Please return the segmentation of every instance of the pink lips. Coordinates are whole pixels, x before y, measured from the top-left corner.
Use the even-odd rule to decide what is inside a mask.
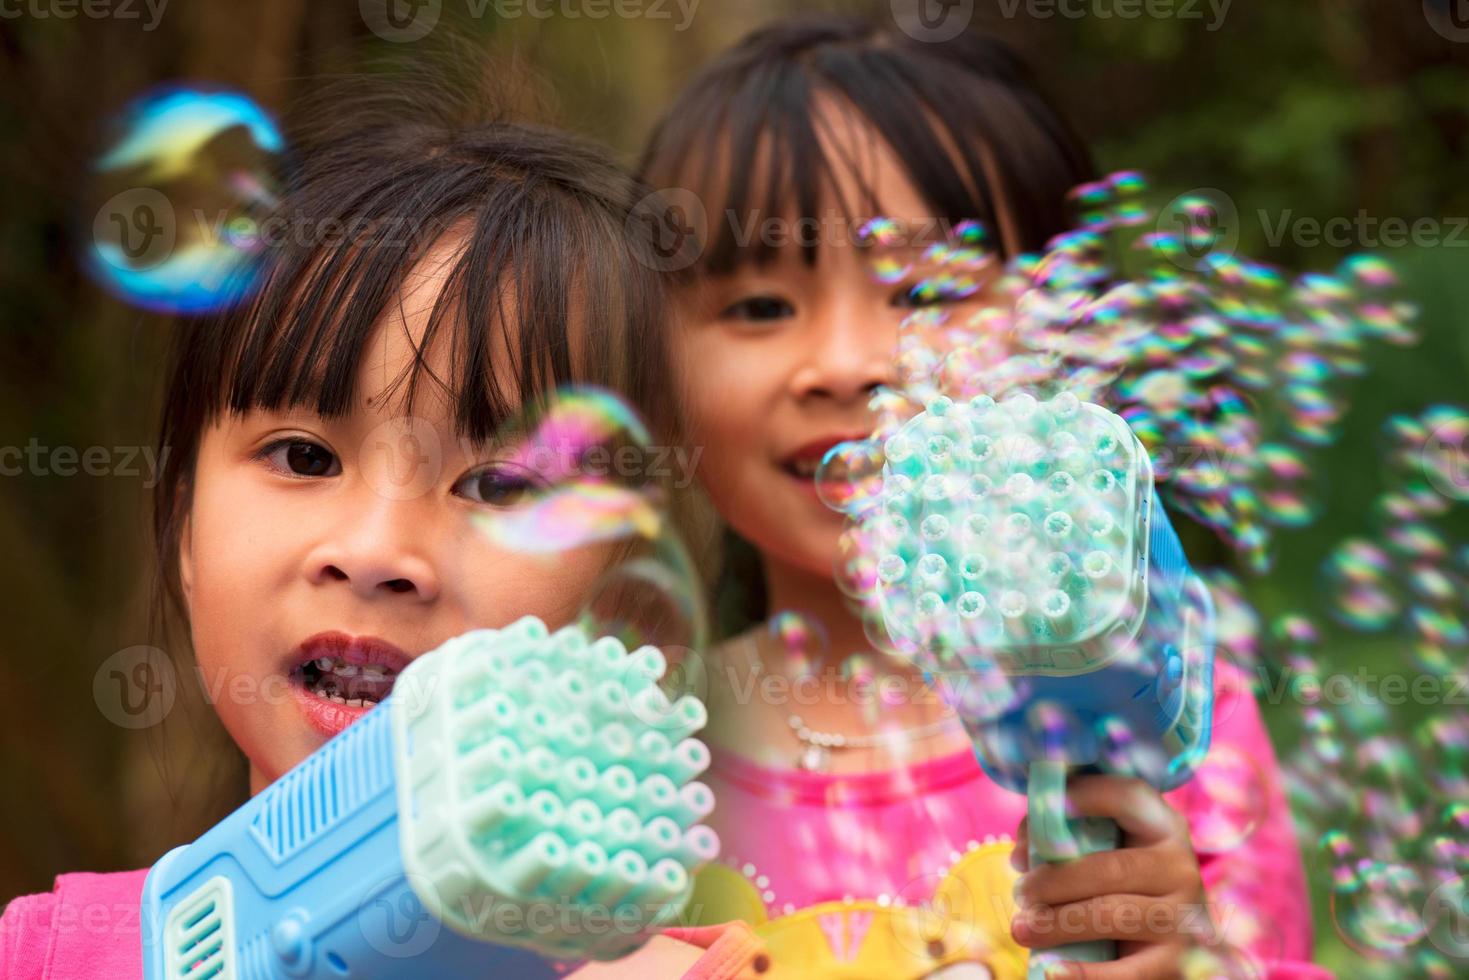
[[[341,704],[318,695],[301,682],[300,668],[317,658],[332,657],[352,665],[378,664],[394,675],[402,671],[413,659],[398,647],[377,637],[355,637],[337,630],[314,634],[297,646],[289,666],[293,692],[306,720],[314,729],[328,738],[333,737],[373,709],[375,704],[355,705]]]
[[[291,666],[297,666],[321,657],[335,657],[351,664],[361,665],[371,663],[379,664],[397,672],[405,668],[413,659],[395,645],[376,637],[355,637],[339,631],[326,631],[311,636],[298,645]]]
[[[860,440],[870,437],[870,432],[852,432],[821,437],[804,444],[783,458],[782,464],[788,467],[799,461],[813,461],[818,463],[831,448],[844,442]]]

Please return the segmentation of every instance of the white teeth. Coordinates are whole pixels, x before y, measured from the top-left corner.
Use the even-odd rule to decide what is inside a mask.
[[[360,673],[365,677],[376,680],[383,680],[388,678],[392,670],[383,664],[350,664],[333,657],[321,657],[307,662],[323,673],[335,673],[340,676],[349,677],[356,676]]]
[[[345,698],[337,694],[325,693],[321,693],[320,696],[324,699],[343,706],[363,708],[378,703],[365,698]]]

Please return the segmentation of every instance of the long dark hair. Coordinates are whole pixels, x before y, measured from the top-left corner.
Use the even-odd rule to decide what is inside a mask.
[[[203,431],[222,414],[303,406],[329,419],[351,414],[359,359],[374,329],[399,294],[406,274],[437,243],[452,238],[456,246],[419,349],[424,352],[446,331],[451,339],[451,377],[430,379],[453,393],[455,434],[478,443],[563,383],[600,385],[621,395],[643,416],[656,440],[672,439],[663,342],[664,285],[632,211],[644,192],[600,147],[562,132],[498,118],[477,93],[454,95],[446,85],[395,81],[388,87],[355,82],[317,98],[291,125],[294,156],[274,225],[279,229],[249,301],[222,315],[178,322],[170,347],[157,444],[168,449],[151,509],[156,572],[149,615],[155,637],[188,620],[178,569],[181,530],[192,503],[192,480]],[[408,373],[405,410],[409,415],[426,367],[420,355]],[[496,349],[516,351],[519,362],[502,375],[491,368],[490,354]]]
[[[654,129],[641,159],[639,174],[651,187],[693,189],[710,217],[708,237],[695,263],[676,273],[681,281],[699,273],[726,275],[747,263],[764,264],[782,247],[799,247],[807,265],[819,262],[819,239],[809,237],[786,246],[759,236],[742,242],[731,217],[819,222],[818,207],[838,165],[852,170],[865,200],[840,202],[851,219],[881,214],[880,189],[864,185],[856,161],[830,159],[823,150],[814,100],[834,96],[858,113],[890,148],[940,221],[979,220],[987,225],[1003,255],[1037,250],[1071,224],[1066,192],[1096,174],[1087,148],[1039,88],[1024,63],[1000,41],[970,32],[943,42],[919,41],[888,25],[845,16],[821,15],[784,19],[754,31],[696,74]],[[723,564],[713,590],[722,633],[734,632],[766,614],[762,569],[754,548],[726,528]]]

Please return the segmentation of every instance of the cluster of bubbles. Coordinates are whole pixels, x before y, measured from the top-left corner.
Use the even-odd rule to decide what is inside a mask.
[[[1453,524],[1469,495],[1464,475],[1469,454],[1469,411],[1441,404],[1416,415],[1393,416],[1384,425],[1385,482],[1367,515],[1366,528],[1330,549],[1322,574],[1325,619],[1290,611],[1263,627],[1236,579],[1219,571],[1209,576],[1220,612],[1219,651],[1251,677],[1256,697],[1295,708],[1281,759],[1282,783],[1311,865],[1325,879],[1331,920],[1344,943],[1359,955],[1353,976],[1446,978],[1460,975],[1469,956],[1469,711],[1465,710],[1469,549],[1454,539]],[[1263,786],[1263,777],[1226,781],[1215,812],[1223,829],[1243,843],[1258,825],[1261,809],[1254,804],[1230,811],[1244,789]],[[1330,653],[1352,634],[1367,635],[1367,648],[1380,653],[1373,668],[1351,666]],[[1198,776],[1201,781],[1218,761],[1214,753]],[[1225,882],[1222,887],[1249,888],[1246,882]]]
[[[279,170],[286,143],[272,118],[248,96],[229,91],[170,85],[145,94],[129,105],[115,124],[115,137],[94,162],[85,237],[88,272],[103,286],[124,301],[151,311],[197,315],[226,308],[249,296],[257,284],[266,248],[261,225],[278,205]]]
[[[1464,467],[1469,447],[1469,411],[1441,404],[1416,415],[1393,416],[1384,426],[1387,472],[1385,487],[1370,509],[1365,530],[1337,544],[1323,565],[1328,616],[1350,631],[1378,636],[1405,669],[1394,692],[1373,688],[1333,699],[1324,689],[1300,714],[1301,739],[1286,768],[1298,821],[1320,844],[1320,856],[1330,873],[1333,920],[1346,943],[1380,963],[1413,962],[1417,977],[1457,976],[1469,954],[1469,712],[1465,710],[1466,657],[1469,653],[1469,548],[1454,540],[1450,526],[1469,497]],[[1286,664],[1300,674],[1322,676],[1320,631],[1303,619],[1291,619],[1278,632]]]
[[[1455,542],[1444,524],[1458,502],[1469,500],[1469,412],[1450,406],[1435,406],[1418,416],[1396,415],[1384,424],[1390,485],[1371,507],[1366,533],[1343,540],[1328,558],[1325,569],[1328,591],[1333,597],[1332,615],[1347,628],[1369,632],[1392,630],[1411,639],[1413,664],[1424,673],[1446,677],[1462,667],[1462,653],[1469,648],[1469,548]]]
[[[1370,342],[1412,343],[1415,308],[1394,298],[1396,278],[1384,261],[1366,256],[1351,257],[1333,274],[1308,274],[1289,281],[1276,269],[1223,251],[1201,253],[1192,232],[1137,231],[1151,216],[1141,202],[1147,184],[1136,172],[1121,172],[1073,191],[1079,226],[1053,239],[1042,254],[1026,254],[1001,265],[977,225],[957,225],[953,237],[905,260],[892,257],[902,239],[892,221],[881,218],[865,228],[876,276],[888,282],[915,281],[909,293],[920,309],[903,322],[896,358],[899,384],[877,396],[878,442],[940,393],[959,401],[982,393],[998,398],[1011,389],[1068,390],[1123,416],[1150,452],[1167,503],[1224,537],[1257,572],[1269,567],[1272,529],[1306,525],[1318,511],[1310,486],[1309,452],[1334,442],[1345,406],[1344,382],[1365,372]],[[848,514],[859,512],[880,490],[881,454],[876,446],[853,443],[834,449],[820,480],[827,503]],[[1208,202],[1185,200],[1176,205],[1185,217]]]
[[[999,263],[981,228],[960,225],[953,241],[903,258],[901,227],[882,220],[868,226],[875,274],[886,283],[910,282],[917,311],[903,322],[896,358],[898,384],[874,396],[875,435],[831,450],[816,477],[823,501],[849,518],[840,544],[836,581],[863,616],[876,649],[902,652],[907,646],[882,623],[884,502],[896,488],[887,442],[936,398],[966,401],[1021,391],[1047,397],[1063,391],[1121,414],[1151,454],[1159,487],[1170,508],[1217,532],[1252,574],[1269,572],[1276,532],[1310,524],[1321,510],[1311,455],[1337,440],[1350,380],[1365,373],[1372,343],[1412,344],[1415,308],[1395,298],[1396,277],[1381,259],[1355,255],[1331,273],[1295,277],[1215,248],[1204,198],[1175,201],[1186,228],[1180,232],[1151,231],[1139,175],[1125,172],[1076,190],[1077,228],[1052,240],[1045,252]],[[1204,570],[1216,608],[1216,649],[1246,693],[1292,704],[1297,735],[1282,754],[1283,782],[1302,841],[1320,842],[1312,866],[1328,876],[1332,919],[1345,942],[1362,956],[1358,976],[1449,977],[1469,962],[1469,716],[1451,695],[1464,684],[1469,640],[1469,550],[1449,528],[1457,504],[1469,500],[1469,411],[1438,405],[1418,415],[1395,416],[1384,426],[1388,484],[1372,508],[1367,529],[1332,549],[1324,570],[1325,612],[1338,628],[1378,635],[1406,669],[1400,681],[1437,684],[1425,698],[1409,698],[1413,713],[1396,712],[1360,683],[1335,698],[1320,619],[1289,612],[1265,627],[1238,579],[1221,569]],[[1193,829],[1200,852],[1225,853],[1252,841],[1272,807],[1271,780],[1258,761],[1224,747],[1211,753],[1186,787],[1204,816]],[[1256,976],[1269,946],[1270,922],[1238,915],[1225,945],[1199,951],[1189,976]],[[1210,897],[1248,911],[1259,881],[1219,882]]]

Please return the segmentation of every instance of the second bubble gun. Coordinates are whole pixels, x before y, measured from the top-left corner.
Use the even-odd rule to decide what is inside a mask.
[[[1045,402],[1021,391],[998,402],[986,395],[961,403],[940,396],[887,440],[882,510],[876,512],[878,597],[885,627],[900,651],[909,653],[934,677],[967,726],[982,767],[1000,785],[1027,794],[1032,862],[1054,862],[1118,846],[1118,829],[1111,819],[1068,819],[1065,807],[1066,778],[1075,771],[1137,776],[1163,791],[1188,780],[1208,750],[1213,704],[1213,611],[1207,588],[1193,572],[1156,493],[1149,454],[1122,417],[1065,392]],[[1076,943],[1054,951],[1065,959],[1094,962],[1115,959],[1115,943]],[[1032,957],[1030,975],[1044,976],[1040,958]]]
[[[679,914],[691,891],[692,872],[717,854],[717,837],[701,822],[714,807],[709,787],[692,780],[708,766],[708,749],[690,736],[706,722],[703,704],[689,695],[670,703],[659,686],[666,662],[653,646],[629,653],[612,637],[590,641],[579,626],[552,632],[530,616],[505,629],[472,631],[411,662],[382,703],[193,843],[164,854],[146,877],[143,898],[143,961],[146,980],[253,980],[297,978],[550,977],[563,975],[581,961],[622,957]]]

